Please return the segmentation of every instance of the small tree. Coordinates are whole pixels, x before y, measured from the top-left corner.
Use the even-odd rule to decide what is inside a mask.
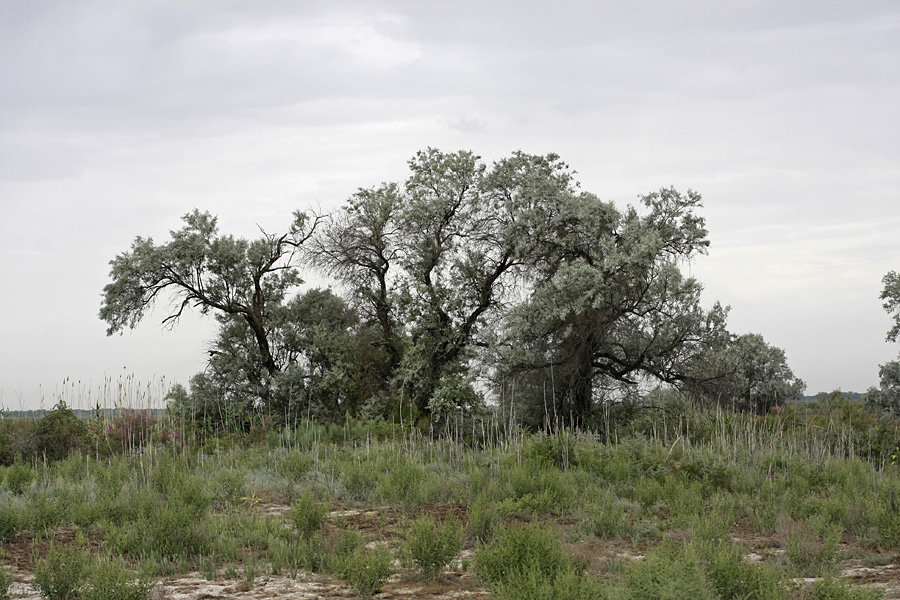
[[[768,344],[760,334],[748,334],[737,336],[729,334],[708,347],[690,362],[683,380],[683,388],[696,397],[713,404],[737,410],[764,413],[773,407],[799,398],[805,389],[805,383],[794,375],[788,364],[783,350]]]

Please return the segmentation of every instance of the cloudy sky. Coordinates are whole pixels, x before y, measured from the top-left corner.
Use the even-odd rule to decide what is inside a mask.
[[[705,283],[705,302],[731,304],[730,330],[759,333],[781,349],[812,393],[825,390],[863,391],[877,382],[878,364],[894,358],[900,348],[883,341],[890,322],[878,298],[884,273],[900,268],[900,7],[895,0],[697,0],[536,2],[524,0],[290,2],[242,1],[82,1],[2,0],[0,12],[0,405],[13,409],[52,406],[60,397],[77,406],[109,401],[114,387],[161,389],[202,369],[212,322],[188,317],[174,332],[160,329],[158,311],[133,332],[108,338],[97,314],[111,259],[141,234],[162,242],[193,207],[219,214],[221,230],[243,236],[286,229],[293,209],[336,208],[357,188],[405,178],[407,158],[429,145],[448,151],[469,148],[490,162],[519,149],[531,153],[558,152],[577,172],[583,188],[624,205],[664,185],[701,192],[712,245],[690,268]]]

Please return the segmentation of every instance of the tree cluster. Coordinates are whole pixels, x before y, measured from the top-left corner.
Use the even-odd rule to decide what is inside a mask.
[[[588,425],[597,407],[635,389],[661,384],[679,387],[702,399],[746,410],[763,410],[801,394],[804,385],[789,370],[783,352],[766,344],[760,335],[735,336],[726,330],[727,307],[701,307],[702,284],[681,269],[709,246],[699,193],[663,189],[641,197],[639,206],[620,207],[581,189],[571,169],[558,156],[517,153],[489,165],[470,152],[445,153],[429,148],[410,159],[408,179],[358,190],[336,213],[322,216],[296,212],[287,233],[249,241],[219,234],[215,216],[194,210],[165,245],[138,236],[129,251],[111,261],[111,283],[105,287],[100,317],[109,324],[108,334],[134,327],[162,297],[173,303],[163,323],[176,323],[186,306],[213,313],[220,327],[205,371],[192,378],[190,389],[176,388],[172,396],[197,419],[221,422],[259,408],[287,423],[302,417],[338,419],[350,414],[378,417],[411,413],[437,421],[479,409],[488,395],[517,410],[521,420],[537,426],[551,415],[564,424]],[[333,278],[341,291],[301,290],[300,268],[316,270]]]

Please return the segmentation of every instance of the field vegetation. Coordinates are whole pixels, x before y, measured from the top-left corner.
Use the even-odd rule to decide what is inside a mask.
[[[352,421],[329,425],[306,421],[288,429],[261,415],[249,430],[212,430],[175,416],[125,410],[83,421],[62,403],[40,420],[3,419],[4,466],[0,468],[0,593],[26,595],[29,588],[52,600],[125,598],[139,600],[181,578],[228,582],[232,594],[248,593],[271,580],[284,581],[283,590],[307,582],[329,582],[336,598],[350,590],[361,597],[451,597],[454,592],[490,598],[708,598],[713,599],[872,598],[900,596],[895,579],[900,536],[900,466],[896,465],[898,425],[835,393],[817,403],[788,404],[761,416],[694,407],[673,391],[610,415],[610,436],[565,430],[531,433],[496,416],[458,421],[437,432],[408,423]]]
[[[446,153],[429,147],[411,158],[407,180],[361,189],[333,214],[296,211],[286,232],[248,240],[219,232],[216,216],[194,209],[162,244],[141,236],[112,260],[99,312],[111,335],[137,326],[160,305],[168,305],[162,322],[173,327],[186,309],[212,315],[219,325],[205,369],[188,384],[142,388],[127,378],[85,395],[67,380],[53,410],[37,419],[0,419],[0,595],[70,600],[232,596],[477,598],[522,599],[696,600],[857,599],[898,596],[900,456],[900,368],[895,361],[881,366],[881,382],[856,403],[836,392],[813,403],[799,403],[806,384],[792,373],[784,352],[756,333],[736,334],[727,329],[728,306],[701,304],[702,284],[683,269],[710,246],[699,193],[665,188],[640,196],[639,206],[620,206],[583,190],[560,156],[516,153],[488,165],[470,151]],[[886,339],[899,341],[900,276],[884,276],[883,306],[895,322]],[[303,288],[302,271],[329,277],[339,290]],[[69,407],[94,407],[86,419]]]

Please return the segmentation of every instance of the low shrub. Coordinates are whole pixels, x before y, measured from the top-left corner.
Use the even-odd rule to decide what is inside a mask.
[[[0,567],[0,600],[10,600],[9,591],[9,587],[15,580],[14,576],[6,567]]]
[[[92,565],[81,589],[80,600],[147,600],[153,584],[147,579],[142,577],[137,579],[121,560],[108,557],[104,557],[95,561]]]
[[[672,542],[665,542],[648,552],[644,561],[634,561],[626,569],[624,598],[631,600],[715,600],[715,595],[707,581],[700,560],[692,547]]]
[[[317,503],[310,492],[305,492],[298,501],[294,502],[291,508],[291,512],[295,527],[300,536],[307,540],[311,538],[313,534],[319,532],[325,523],[328,514],[331,508],[327,505],[321,505]]]
[[[34,470],[30,467],[23,464],[19,461],[17,461],[6,469],[6,475],[5,479],[7,488],[15,495],[21,495],[30,485],[35,477]]]
[[[722,600],[742,600],[746,599],[763,600],[787,600],[791,589],[782,572],[775,567],[763,564],[753,564],[747,561],[742,547],[735,544],[721,545],[710,556],[706,576]]]
[[[90,560],[88,553],[81,546],[67,547],[61,547],[51,543],[46,559],[37,561],[34,572],[34,583],[39,588],[41,595],[51,600],[75,600],[79,598],[81,589]]]
[[[883,592],[876,589],[852,586],[833,577],[825,577],[814,584],[811,589],[807,590],[803,595],[803,600],[880,600],[883,596]]]
[[[393,559],[390,551],[386,546],[380,545],[367,551],[361,545],[348,552],[341,552],[333,561],[333,569],[337,576],[352,586],[359,596],[367,598],[372,596],[394,572]]]
[[[462,548],[462,529],[455,519],[450,519],[442,524],[437,524],[433,519],[426,517],[419,517],[410,527],[406,543],[406,551],[421,572],[428,578],[435,578],[455,558]]]
[[[54,461],[66,458],[70,453],[78,451],[85,452],[92,448],[93,436],[87,423],[81,419],[61,401],[52,411],[44,415],[36,424],[34,430],[35,441],[34,452],[37,457],[45,457],[49,460]]]
[[[494,587],[504,585],[523,576],[539,576],[546,580],[552,580],[571,565],[571,561],[563,552],[560,540],[556,533],[537,524],[533,524],[522,527],[511,527],[501,530],[494,542],[478,551],[475,556],[475,572],[488,585]]]

